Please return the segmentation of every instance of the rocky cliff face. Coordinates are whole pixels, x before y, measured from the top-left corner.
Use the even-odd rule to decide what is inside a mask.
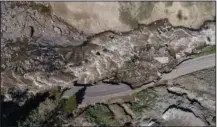
[[[55,33],[48,29],[45,33],[39,35],[34,33],[32,37],[24,38],[16,38],[16,41],[7,40],[8,33],[13,27],[7,27],[7,30],[3,32],[3,42],[1,48],[1,55],[2,62],[1,66],[2,70],[2,87],[13,85],[23,87],[29,87],[48,88],[54,86],[60,86],[69,87],[75,82],[82,84],[92,84],[96,82],[105,80],[122,82],[127,82],[134,87],[159,79],[161,73],[170,71],[174,67],[183,59],[187,56],[193,53],[198,49],[207,45],[215,45],[215,40],[214,36],[215,30],[215,26],[213,22],[208,22],[198,31],[190,31],[189,29],[173,27],[167,20],[159,20],[147,26],[143,25],[136,29],[125,33],[105,32],[89,38],[87,38],[87,41],[82,41],[86,37],[75,33],[68,28],[69,34],[63,34]],[[24,15],[31,17],[28,10],[19,15]],[[10,22],[14,22],[20,18],[16,17]],[[61,24],[56,20],[53,26]],[[69,39],[69,35],[74,35],[75,37]],[[169,45],[169,49],[166,48],[165,44]],[[2,18],[6,20],[9,15]],[[7,20],[8,25],[11,20]],[[41,22],[45,24],[42,24],[46,26],[46,22]],[[14,26],[19,28],[19,24]],[[50,20],[54,19],[51,15]],[[50,27],[48,23],[46,27]],[[31,27],[36,31],[35,27]],[[16,34],[16,31],[11,33]]]

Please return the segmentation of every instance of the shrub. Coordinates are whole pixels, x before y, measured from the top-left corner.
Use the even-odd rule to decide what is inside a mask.
[[[91,122],[92,123],[96,123],[98,125],[118,125],[118,122],[115,120],[113,115],[107,107],[103,105],[97,105],[93,107],[93,106],[86,107],[88,108],[85,110],[85,114],[87,121]]]
[[[68,113],[72,113],[74,109],[75,110],[77,107],[76,97],[75,96],[71,96],[65,103],[63,109],[64,107],[64,111]]]
[[[157,100],[157,96],[158,97],[154,90],[152,89],[148,89],[144,90],[140,92],[135,95],[133,96],[135,96],[137,100],[133,102],[132,103],[132,110],[137,113],[140,113],[145,109],[149,110],[152,109],[152,108],[155,104]]]
[[[215,46],[211,46],[203,47],[205,48],[201,49],[201,52],[197,54],[193,55],[193,58],[196,58],[202,56],[211,54],[216,52],[216,46],[214,45]]]
[[[59,86],[58,88],[54,90],[53,94],[55,98],[55,102],[58,104],[60,102],[61,96],[61,88]]]

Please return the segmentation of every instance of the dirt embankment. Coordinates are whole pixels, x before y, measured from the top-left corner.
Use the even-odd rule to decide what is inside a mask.
[[[174,2],[169,2],[87,2],[89,3],[83,2],[73,2],[71,3],[67,2],[63,3],[57,2],[51,2],[52,10],[53,8],[53,13],[67,22],[71,25],[77,28],[78,30],[90,35],[98,33],[109,30],[120,32],[128,31],[138,27],[139,24],[149,24],[153,22],[158,20],[167,18],[173,26],[182,26],[190,28],[198,28],[202,25],[204,21],[209,20],[215,20],[215,2]]]

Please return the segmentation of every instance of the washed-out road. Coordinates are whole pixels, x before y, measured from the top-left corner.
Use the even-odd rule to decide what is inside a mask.
[[[96,85],[87,87],[85,92],[84,99],[82,103],[87,104],[92,104],[105,102],[109,99],[117,97],[125,96],[129,95],[133,93],[133,91],[138,91],[136,90],[132,90],[128,85],[121,83],[117,85],[113,85],[105,83],[103,83]],[[209,55],[203,56],[193,59],[186,61],[177,66],[174,70],[169,73],[165,74],[162,75],[162,77],[159,82],[161,81],[173,79],[190,73],[201,70],[213,67],[215,66],[215,54],[211,54]],[[70,89],[64,92],[62,98],[68,98],[76,93],[79,89],[83,88],[83,86],[75,86]],[[139,89],[152,86],[156,83],[150,83],[145,85],[140,88]]]

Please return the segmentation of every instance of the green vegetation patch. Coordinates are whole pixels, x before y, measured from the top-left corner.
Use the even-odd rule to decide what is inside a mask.
[[[65,103],[63,106],[64,111],[70,113],[72,113],[77,107],[76,96],[71,96]]]
[[[208,55],[214,53],[216,53],[216,46],[215,45],[213,46],[208,46],[202,49],[200,53],[193,55],[193,58],[196,58],[201,56]]]
[[[62,92],[61,91],[61,87],[58,87],[56,88],[51,91],[51,94],[54,98],[54,100],[57,106],[58,104],[62,109],[63,107],[64,112],[68,113],[72,113],[77,107],[78,103],[77,105],[77,100],[75,95],[70,97],[70,98],[65,101],[61,100],[61,96]]]
[[[158,95],[156,93],[153,89],[147,89],[145,90],[144,90],[140,92],[133,96],[135,96],[135,101],[133,102],[132,103],[131,107],[133,111],[137,114],[143,113],[141,112],[145,109],[149,110],[152,109],[152,106],[153,108],[157,100]]]
[[[59,103],[61,98],[61,90],[62,89],[59,88],[55,89],[54,94],[56,103]]]
[[[61,93],[62,95],[61,88],[62,87],[56,87],[52,89],[51,88],[50,95],[51,96],[53,97],[56,104],[59,104],[61,99]]]
[[[115,119],[113,115],[110,110],[109,110],[107,106],[98,104],[99,105],[93,106],[86,107],[88,108],[85,111],[85,116],[88,122],[95,123],[98,125],[106,125],[104,126],[118,125],[118,123]]]

